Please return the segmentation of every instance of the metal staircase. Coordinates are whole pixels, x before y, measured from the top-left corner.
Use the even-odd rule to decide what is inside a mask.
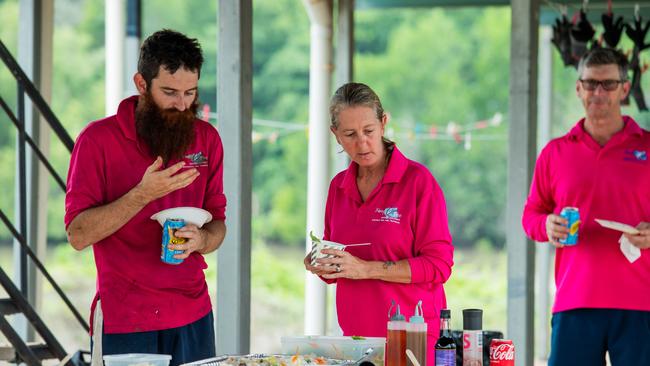
[[[16,228],[0,208],[0,219],[21,246],[21,253],[24,265],[28,256],[51,285],[73,314],[84,330],[88,331],[90,327],[43,265],[26,241],[27,202],[26,183],[26,146],[28,145],[63,191],[67,188],[65,183],[39,148],[36,142],[26,133],[24,115],[25,96],[27,96],[67,149],[71,152],[74,142],[34,85],[29,79],[0,39],[0,58],[14,77],[18,86],[17,113],[13,112],[0,94],[0,113],[4,112],[18,130],[18,172],[20,196],[19,203],[20,228]],[[8,294],[7,298],[0,299],[0,330],[12,346],[0,346],[0,360],[31,365],[41,365],[43,360],[58,359],[61,365],[72,366],[80,366],[87,365],[88,352],[78,351],[73,354],[68,354],[23,294],[0,266],[0,284]],[[40,343],[26,343],[7,320],[7,316],[22,313],[44,342]],[[21,283],[26,283],[26,266],[22,265]]]

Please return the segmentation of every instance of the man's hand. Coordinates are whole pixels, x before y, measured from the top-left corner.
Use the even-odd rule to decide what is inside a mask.
[[[568,221],[564,218],[560,216],[552,214],[548,214],[546,221],[546,232],[550,243],[557,248],[561,248],[565,245],[559,242],[560,239],[566,239],[569,233],[568,225]]]
[[[180,162],[163,170],[159,170],[162,166],[162,158],[158,157],[146,170],[139,184],[124,195],[116,200],[107,204],[87,209],[76,216],[69,225],[67,229],[68,240],[75,249],[80,250],[104,239],[118,230],[130,220],[150,202],[178,189],[188,186],[198,177],[199,173],[196,169],[190,169],[181,173],[176,174],[185,164]],[[215,225],[215,231],[211,231],[213,239],[212,244],[206,251],[215,250],[221,243],[225,234],[225,225],[221,222],[213,224],[209,223],[204,226],[204,230],[211,225]]]
[[[636,227],[639,231],[639,233],[634,235],[625,233],[623,234],[629,241],[633,245],[641,249],[646,249],[650,248],[650,223],[646,222],[640,222]]]
[[[161,168],[163,161],[159,156],[146,170],[139,184],[133,189],[144,206],[145,205],[156,199],[164,196],[172,192],[190,185],[200,174],[197,169],[193,168],[178,174],[185,164],[184,162],[177,163],[163,170],[158,170]]]
[[[209,238],[208,232],[199,228],[196,225],[188,224],[183,227],[175,231],[174,236],[187,239],[185,243],[181,244],[169,244],[168,247],[171,250],[180,250],[184,253],[174,255],[174,259],[186,259],[193,252],[200,252],[207,247]]]

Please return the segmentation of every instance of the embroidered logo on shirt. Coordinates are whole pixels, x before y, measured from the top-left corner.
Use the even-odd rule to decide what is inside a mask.
[[[384,209],[377,208],[375,211],[376,214],[379,214],[379,217],[373,218],[372,221],[375,222],[388,222],[400,224],[401,220],[400,219],[402,215],[399,212],[397,207],[389,207]]]
[[[644,161],[648,160],[647,159],[647,156],[646,151],[635,150],[634,152],[634,156],[635,156],[637,160]]]
[[[185,159],[189,160],[189,166],[194,167],[200,167],[207,166],[208,164],[208,160],[206,156],[201,152],[200,151],[198,152],[193,154],[189,154],[185,155]]]
[[[628,149],[624,151],[624,160],[626,161],[637,162],[641,162],[645,163],[647,160],[647,152],[643,150],[636,150]]]

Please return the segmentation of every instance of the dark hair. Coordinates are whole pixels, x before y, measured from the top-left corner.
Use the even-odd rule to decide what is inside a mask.
[[[346,108],[351,107],[362,106],[372,108],[376,115],[377,119],[381,121],[385,113],[378,95],[366,84],[350,82],[343,85],[336,90],[330,101],[330,127],[337,130],[339,123],[338,118],[341,111]],[[394,144],[394,142],[382,136],[382,140],[386,148],[390,150]]]
[[[200,71],[204,60],[203,57],[201,47],[197,39],[189,38],[183,34],[169,29],[164,29],[154,33],[145,40],[141,47],[138,65],[138,71],[144,78],[148,87],[152,80],[158,76],[160,66],[164,67],[167,71],[173,74],[181,67],[187,70],[198,73],[200,78]]]
[[[624,81],[628,79],[628,73],[629,63],[626,56],[618,50],[611,48],[606,48],[599,47],[589,50],[581,59],[578,66],[578,74],[580,78],[585,68],[589,67],[607,65],[617,65],[619,69],[620,79]]]

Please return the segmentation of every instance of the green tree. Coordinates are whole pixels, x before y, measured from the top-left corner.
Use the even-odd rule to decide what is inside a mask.
[[[456,246],[472,246],[480,240],[500,247],[504,241],[503,219],[505,207],[506,127],[502,126],[473,132],[474,141],[469,150],[462,149],[464,145],[447,140],[445,131],[450,121],[462,127],[473,127],[476,121],[492,117],[497,112],[507,116],[508,100],[509,30],[509,11],[503,8],[494,9],[430,10],[409,14],[407,20],[396,26],[389,36],[385,54],[358,55],[356,65],[357,79],[366,82],[378,92],[386,109],[392,114],[391,126],[396,130],[395,140],[408,156],[427,165],[442,186],[447,202],[450,227]],[[415,135],[424,135],[434,127],[438,132],[435,139],[415,139]],[[376,23],[362,24],[362,28],[371,30],[381,28],[381,21]]]

